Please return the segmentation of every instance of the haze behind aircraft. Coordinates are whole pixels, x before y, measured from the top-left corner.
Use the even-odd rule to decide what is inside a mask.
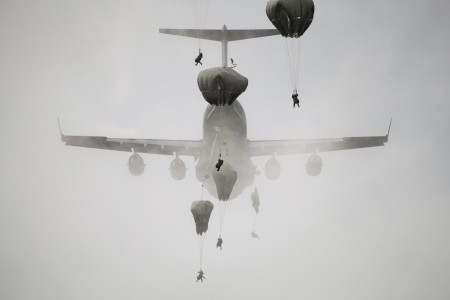
[[[204,184],[209,193],[217,198],[217,189],[212,174],[215,170],[215,165],[220,153],[225,162],[233,167],[237,174],[237,180],[233,188],[230,199],[238,197],[244,189],[253,185],[257,169],[250,158],[257,156],[273,156],[268,161],[265,167],[265,174],[268,179],[274,180],[279,177],[281,169],[280,163],[274,156],[307,153],[312,153],[306,164],[306,169],[309,175],[314,176],[319,175],[322,169],[322,161],[318,153],[322,152],[371,147],[382,146],[388,142],[390,127],[386,136],[351,137],[337,138],[297,140],[262,140],[252,141],[247,139],[247,126],[245,113],[241,104],[236,100],[230,105],[226,104],[222,106],[208,105],[205,111],[203,121],[203,140],[170,140],[148,139],[112,138],[96,136],[74,136],[64,135],[61,131],[61,138],[65,145],[72,146],[129,152],[133,152],[127,163],[131,174],[137,176],[143,174],[145,167],[144,161],[138,153],[146,153],[176,156],[170,165],[170,172],[172,177],[177,180],[183,179],[186,174],[186,166],[179,156],[189,156],[194,157],[196,164],[196,178]],[[278,31],[274,29],[250,30],[230,30],[224,25],[222,30],[170,29],[160,29],[161,33],[198,38],[222,42],[222,68],[228,68],[228,42],[268,36],[279,35]]]

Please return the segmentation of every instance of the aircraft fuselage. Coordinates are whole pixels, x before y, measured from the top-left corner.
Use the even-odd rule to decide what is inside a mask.
[[[218,160],[220,154],[225,163],[230,164],[237,173],[237,180],[230,198],[236,198],[243,190],[254,182],[255,171],[256,167],[253,164],[248,153],[247,126],[245,113],[240,103],[236,100],[232,105],[218,106],[214,106],[210,105],[206,108],[203,121],[203,145],[202,154],[196,166],[196,173],[197,179],[201,182],[205,182],[205,186],[209,193],[217,198],[217,193],[216,186],[212,177],[212,172],[216,171],[215,166]]]

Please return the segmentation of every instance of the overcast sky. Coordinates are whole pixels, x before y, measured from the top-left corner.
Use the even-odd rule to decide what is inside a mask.
[[[324,164],[322,175],[310,178],[303,167],[309,155],[279,157],[283,170],[279,181],[268,181],[261,175],[256,181],[262,203],[257,225],[260,241],[250,238],[254,217],[248,190],[229,203],[224,226],[224,250],[215,250],[219,227],[218,210],[213,211],[205,244],[204,267],[206,282],[194,283],[198,265],[198,250],[194,223],[189,209],[192,201],[200,197],[201,185],[196,179],[193,158],[183,158],[189,169],[183,182],[172,181],[168,169],[172,157],[144,155],[147,167],[143,177],[130,177],[127,168],[128,153],[66,147],[60,140],[57,120],[59,116],[65,134],[137,138],[202,139],[202,115],[206,106],[195,81],[200,70],[221,65],[220,44],[212,42],[203,43],[204,66],[193,66],[198,49],[197,40],[158,34],[158,28],[196,28],[194,1],[114,0],[62,0],[20,1],[1,0],[0,11],[0,299],[320,299],[448,299],[450,271],[450,167],[448,131],[450,127],[450,25],[448,1],[386,0],[316,0],[315,20],[302,39],[300,78],[301,109],[292,110],[290,79],[281,36],[230,43],[229,55],[238,63],[236,70],[249,79],[248,89],[239,99],[247,114],[249,139],[327,138],[386,134],[391,117],[393,121],[389,143],[384,147],[321,154]],[[273,28],[265,13],[266,1],[246,0],[210,1],[207,28]],[[253,160],[261,170],[269,157]]]

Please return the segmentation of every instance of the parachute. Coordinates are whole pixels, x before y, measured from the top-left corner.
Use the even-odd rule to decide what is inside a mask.
[[[215,170],[212,171],[214,181],[216,185],[219,201],[225,201],[229,200],[232,191],[235,184],[237,180],[237,173],[230,164],[225,162],[219,171]]]
[[[286,37],[297,38],[303,35],[312,22],[314,14],[314,4],[312,0],[270,0],[267,4],[266,9],[266,13],[269,19],[278,30],[282,36]]]
[[[256,234],[256,230],[257,216],[259,212],[259,208],[260,204],[259,194],[257,189],[256,186],[254,190],[251,194],[252,206],[253,207],[255,211],[254,226],[251,235],[254,238],[258,238],[258,235]]]
[[[208,225],[211,213],[214,207],[214,206],[210,201],[204,200],[200,200],[198,201],[194,201],[191,206],[191,211],[195,221],[196,227],[196,233],[201,236],[202,235],[208,230]]]
[[[258,212],[259,214],[259,208],[260,204],[259,195],[257,188],[255,188],[255,189],[251,194],[252,206],[257,214]]]
[[[208,225],[209,221],[214,205],[209,201],[205,200],[193,201],[191,205],[191,210],[196,226],[196,232],[198,236],[199,252],[199,260],[200,270],[202,270],[202,263],[204,243],[204,238],[203,234],[208,230]]]
[[[239,95],[245,91],[248,85],[248,79],[231,68],[217,67],[204,70],[199,73],[197,80],[198,86],[205,100],[212,105],[222,106],[226,105],[230,105],[237,99]]]
[[[229,199],[234,186],[237,180],[237,173],[229,163],[224,163],[220,169],[220,171],[213,169],[212,171],[213,177],[216,187],[219,200],[220,222],[220,227],[219,238],[221,239],[222,235],[222,231],[226,210],[227,202]]]
[[[302,36],[309,27],[313,20],[315,7],[312,0],[271,0],[267,3],[266,10],[267,16],[283,37],[286,37],[285,41],[286,55],[290,71],[291,82],[294,93],[297,91],[299,78],[300,48],[300,41],[299,37]]]

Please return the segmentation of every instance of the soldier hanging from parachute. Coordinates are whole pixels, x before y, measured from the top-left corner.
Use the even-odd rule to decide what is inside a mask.
[[[222,245],[223,241],[221,237],[219,237],[217,243],[216,244],[216,248],[220,248],[221,251],[222,249]]]
[[[200,47],[199,49],[199,53],[195,60],[195,64],[196,66],[200,63],[202,66],[202,62],[201,61],[203,57],[203,52],[202,54]]]
[[[296,104],[298,108],[299,107],[299,103],[298,94],[296,90],[294,90],[294,94],[292,94],[293,104],[294,109],[295,107]]]
[[[198,273],[196,282],[198,282],[200,279],[202,283],[204,281],[202,280],[207,278],[204,277],[204,272],[200,269]]]
[[[256,232],[256,228],[257,216],[259,212],[259,208],[260,204],[259,194],[257,189],[256,186],[254,190],[251,194],[252,206],[253,207],[255,211],[255,215],[253,231],[252,230],[251,235],[254,238],[260,239],[257,233]]]
[[[292,97],[294,104],[293,106],[297,105],[299,108],[299,101],[297,92],[299,81],[300,47],[301,37],[312,23],[314,15],[314,4],[312,0],[271,0],[267,3],[266,10],[266,14],[269,19],[285,39],[285,46],[291,81],[293,92]]]
[[[217,133],[211,151],[211,158],[217,152],[219,156],[218,161],[213,168],[210,164],[208,167],[213,176],[213,178],[216,188],[219,201],[220,221],[220,228],[219,237],[216,244],[216,248],[220,248],[222,251],[223,242],[222,235],[222,231],[227,201],[229,200],[235,184],[237,180],[237,173],[231,165],[223,160],[221,155],[228,156],[227,138],[221,131],[221,127],[216,127],[215,129]]]
[[[222,238],[222,230],[226,211],[227,203],[233,190],[234,185],[237,180],[237,173],[232,166],[228,163],[224,163],[220,171],[213,170],[213,178],[216,186],[219,202],[220,220],[220,228],[219,237],[215,248],[219,248],[222,250],[223,239]]]
[[[209,0],[195,0],[196,7],[195,7],[197,38],[199,50],[199,53],[195,60],[195,66],[199,65],[198,64],[202,65],[202,62],[203,54],[201,49],[204,35],[202,30],[206,29],[205,28],[206,20],[208,12],[209,4]]]
[[[222,158],[221,155],[221,154],[220,152],[218,161],[215,166],[215,169],[216,167],[217,171],[220,171],[220,169],[224,162],[221,158]]]
[[[224,141],[221,146],[219,150],[219,156],[218,161],[215,166],[215,169],[216,167],[217,171],[220,171],[221,166],[223,165],[224,161],[222,158],[222,151],[225,150],[225,156],[228,156],[228,150],[227,143],[228,142]]]
[[[197,276],[197,281],[201,280],[203,283],[204,275],[202,268],[203,249],[204,243],[204,235],[208,229],[208,225],[209,221],[214,205],[210,201],[204,200],[200,200],[192,202],[191,207],[191,212],[194,218],[196,226],[196,232],[198,236],[199,242],[200,265],[200,269]],[[203,186],[202,188],[202,195],[203,193]]]

